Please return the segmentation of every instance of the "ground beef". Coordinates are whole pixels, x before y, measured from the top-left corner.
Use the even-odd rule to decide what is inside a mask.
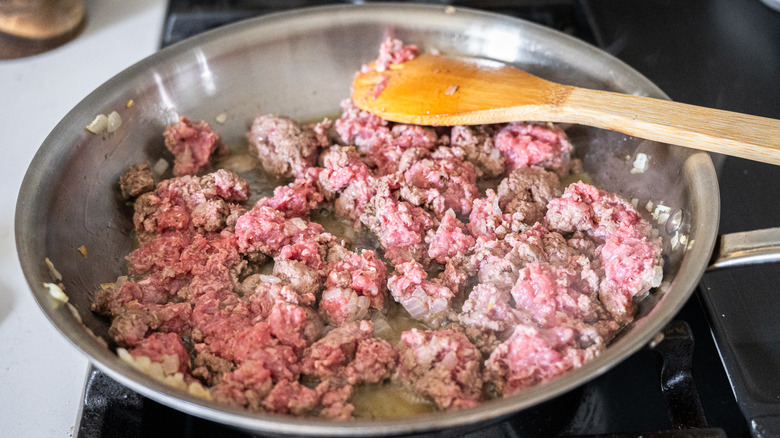
[[[652,239],[638,232],[636,228],[622,227],[607,238],[605,243],[601,248],[601,262],[604,267],[605,275],[599,286],[599,296],[603,304],[615,318],[622,322],[627,322],[633,315],[634,308],[633,303],[635,297],[640,297],[651,289],[660,285],[663,276],[660,239]]]
[[[441,409],[460,409],[475,406],[479,403],[482,386],[481,365],[482,361],[481,354],[465,335],[451,330],[423,331],[413,329],[402,334],[398,367],[393,376],[394,381],[412,388],[417,393],[430,399]]]
[[[459,322],[464,326],[471,326],[499,332],[510,329],[519,323],[528,321],[529,317],[525,312],[519,311],[510,304],[511,297],[509,291],[500,289],[491,284],[478,284],[473,289],[464,303],[461,312],[458,316]]]
[[[653,238],[651,234],[652,228],[630,203],[616,195],[602,191],[588,184],[577,182],[568,186],[561,197],[549,201],[546,219],[550,226],[565,232],[583,232],[595,239],[605,242],[596,251],[599,255],[599,261],[604,269],[604,275],[599,288],[599,297],[609,312],[620,322],[627,322],[633,315],[633,299],[660,285],[662,277],[661,242],[659,238]]]
[[[316,391],[300,384],[296,381],[282,380],[277,383],[263,401],[262,405],[267,411],[280,414],[289,414],[299,416],[309,414],[318,406],[320,398]]]
[[[511,337],[496,348],[485,363],[484,380],[491,383],[499,394],[506,396],[514,394],[525,388],[541,383],[572,369],[579,367],[596,356],[603,346],[594,345],[581,349],[577,342],[577,332],[572,328],[561,326],[550,329],[542,329],[528,324],[521,324],[516,326]]]
[[[320,402],[321,408],[319,412],[320,417],[337,420],[346,420],[350,419],[355,408],[353,405],[347,402],[352,394],[352,385],[340,386],[342,387],[331,385],[330,381],[324,381],[318,385],[315,389],[320,398]]]
[[[271,391],[273,387],[273,383],[270,371],[264,367],[263,362],[251,361],[246,361],[234,371],[228,372],[224,374],[220,382],[212,388],[211,393],[213,398],[217,401],[226,404],[241,407],[245,407],[257,411],[261,410],[261,404],[263,400]]]
[[[195,175],[207,167],[211,155],[216,152],[221,153],[227,152],[227,148],[223,143],[219,134],[214,131],[205,121],[192,122],[183,116],[180,121],[167,127],[163,135],[166,148],[174,154],[175,158],[173,170],[174,176]]]
[[[661,281],[661,246],[649,223],[625,199],[580,182],[560,190],[559,179],[579,166],[562,131],[550,125],[522,123],[488,126],[437,128],[391,123],[362,111],[347,99],[340,119],[303,126],[284,116],[258,115],[247,135],[252,153],[259,157],[268,173],[294,179],[248,207],[249,184],[230,171],[174,177],[156,184],[147,166],[136,166],[121,177],[120,189],[125,197],[135,197],[133,221],[139,246],[127,256],[127,274],[96,292],[92,310],[112,318],[109,333],[116,345],[162,365],[164,370],[207,385],[215,401],[256,411],[347,420],[356,409],[350,402],[355,387],[394,384],[410,398],[425,399],[444,410],[467,408],[496,395],[509,395],[548,380],[595,357],[633,317],[635,302]],[[221,142],[209,127],[183,121],[165,130],[177,157],[175,172],[201,172]],[[387,39],[373,68],[386,69],[417,56],[416,48]],[[331,145],[331,127],[335,128],[337,145]],[[314,210],[324,223],[310,221]],[[345,229],[343,237],[325,231]]]
[[[318,149],[328,144],[321,144],[322,137],[317,135],[313,129],[303,128],[295,121],[286,116],[270,115],[260,115],[255,118],[247,135],[249,143],[249,152],[258,158],[267,172],[280,176],[303,176],[307,168],[313,165],[316,161]]]
[[[341,102],[342,112],[340,118],[335,121],[334,127],[340,138],[343,143],[349,145],[355,145],[362,156],[369,156],[373,154],[374,150],[382,145],[390,135],[390,130],[389,123],[375,115],[359,109],[349,98]]]
[[[388,287],[394,300],[401,304],[413,318],[435,326],[447,318],[452,311],[450,304],[454,296],[454,292],[436,280],[427,280],[427,274],[422,265],[415,262],[406,262],[396,266],[395,274],[388,280]]]
[[[492,126],[455,126],[451,128],[450,139],[450,143],[452,148],[455,153],[461,156],[463,160],[469,162],[474,165],[478,177],[493,178],[504,174],[505,170],[505,160],[500,150],[496,148],[493,140],[494,130]]]
[[[320,276],[318,272],[302,263],[294,260],[283,260],[281,259],[274,262],[273,273],[278,278],[287,283],[300,294],[304,294],[319,295],[321,287]]]
[[[247,254],[258,251],[273,256],[278,255],[282,249],[296,241],[303,242],[309,238],[319,236],[324,230],[320,225],[308,222],[300,218],[287,219],[283,213],[266,205],[259,204],[238,219],[235,233],[237,238],[238,246],[242,253]]]
[[[351,322],[340,327],[334,329],[313,344],[307,349],[301,362],[303,374],[317,377],[323,380],[338,379],[343,379],[343,371],[355,358],[360,343],[372,339],[374,328],[372,323],[367,321]],[[340,380],[340,384],[345,383]]]
[[[459,221],[451,209],[444,214],[438,227],[435,231],[429,230],[425,240],[429,247],[428,252],[430,258],[442,264],[446,264],[450,260],[457,257],[467,257],[471,252],[477,241],[468,232],[464,224],[460,220]]]
[[[325,288],[342,288],[354,290],[358,295],[369,299],[370,307],[379,310],[385,310],[385,305],[387,270],[383,261],[376,258],[374,252],[369,250],[362,250],[360,254],[352,253],[347,257],[329,265],[329,272],[325,281]]]
[[[189,368],[189,357],[179,335],[172,333],[166,333],[156,332],[140,341],[129,353],[134,357],[142,356],[147,357],[153,362],[161,363],[166,376],[178,373],[186,374]]]
[[[152,332],[179,334],[184,334],[189,331],[192,308],[189,303],[142,304],[133,301],[118,309],[113,315],[113,319],[109,329],[109,333],[119,346],[126,347],[136,347]]]
[[[441,142],[434,128],[402,124],[392,125],[374,115],[358,109],[350,100],[342,102],[343,114],[335,123],[335,128],[344,144],[356,146],[363,162],[373,169],[377,176],[387,175],[399,171],[399,163],[405,151],[417,149],[424,151],[430,151],[436,148]]]
[[[600,190],[593,186],[580,181],[569,185],[560,198],[550,200],[546,217],[549,227],[567,233],[579,231],[602,241],[622,227],[627,230],[632,229],[645,236],[649,236],[653,230],[648,222],[644,220],[631,203],[617,195]]]
[[[533,262],[527,265],[520,271],[517,282],[512,289],[512,296],[518,308],[524,310],[530,314],[534,321],[544,328],[551,328],[562,325],[569,320],[576,320],[591,324],[595,324],[602,321],[611,326],[613,331],[618,329],[619,325],[613,321],[598,299],[597,291],[590,289],[586,283],[581,281],[576,272],[570,269],[544,263]]]
[[[544,124],[520,122],[515,122],[507,125],[499,130],[495,136],[495,147],[500,150],[505,159],[508,172],[521,167],[537,166],[563,175],[567,173],[569,169],[570,155],[574,149],[563,130],[551,124]]]
[[[293,347],[297,353],[301,351],[321,336],[323,329],[323,324],[316,312],[312,309],[294,304],[285,302],[277,302],[274,306],[268,318],[268,321],[271,328],[271,333],[283,344]]]
[[[319,310],[320,314],[330,325],[339,326],[349,322],[365,319],[369,316],[369,307],[371,301],[369,297],[360,295],[353,289],[336,287],[331,287],[323,291],[319,305]]]
[[[476,175],[473,165],[454,156],[448,148],[440,148],[428,157],[423,158],[413,163],[404,173],[404,183],[401,188],[401,198],[415,205],[423,206],[438,217],[442,217],[446,211],[451,209],[460,214],[468,214],[471,210],[472,202],[478,197],[478,190],[476,184]]]
[[[235,367],[234,363],[223,358],[219,357],[207,350],[196,352],[192,362],[192,368],[191,375],[204,381],[207,386],[214,386],[221,382],[224,374],[233,371]]]
[[[391,65],[403,63],[416,57],[419,52],[418,48],[414,45],[404,45],[402,41],[398,39],[387,38],[380,46],[378,58],[372,65],[362,67],[364,71],[369,69],[374,70],[379,72],[387,70]]]
[[[303,177],[297,178],[291,183],[285,186],[279,186],[275,188],[273,196],[260,199],[256,205],[263,206],[267,206],[275,210],[282,212],[287,218],[300,217],[307,217],[310,211],[319,207],[324,200],[324,197],[317,186],[317,180],[321,169],[317,168],[309,168],[304,171]]]
[[[424,240],[425,233],[434,226],[434,222],[430,214],[423,209],[413,205],[408,202],[399,200],[394,193],[401,184],[398,175],[390,175],[380,179],[376,194],[371,200],[360,219],[378,238],[387,258],[395,265],[408,261],[415,261],[428,264],[427,250]]]
[[[124,199],[129,199],[134,198],[144,193],[154,190],[155,185],[154,176],[151,169],[147,163],[138,163],[130,168],[120,176],[119,182],[121,194]]]
[[[499,185],[497,191],[497,198],[498,206],[502,213],[511,214],[519,214],[523,222],[530,225],[543,220],[547,209],[547,205],[550,200],[561,195],[560,183],[559,179],[555,173],[546,171],[540,168],[521,167],[514,170]]]
[[[475,199],[473,203],[467,226],[472,235],[488,240],[501,239],[508,234],[514,232],[520,232],[528,226],[523,220],[524,216],[518,213],[512,214],[502,212],[498,203],[498,198],[494,189],[487,189],[485,197]]]
[[[139,240],[145,239],[147,235],[173,230],[184,230],[193,229],[198,226],[204,231],[214,231],[227,225],[228,218],[236,203],[245,201],[249,195],[249,184],[228,170],[219,170],[201,177],[187,176],[166,180],[157,185],[154,191],[143,194],[135,201],[133,222],[139,234]],[[220,201],[225,202],[228,210],[220,209],[219,204],[196,211],[199,205],[209,201]],[[194,211],[196,216],[194,225],[191,217]]]
[[[388,341],[378,338],[371,338],[359,341],[354,360],[350,362],[345,369],[345,373],[348,383],[352,385],[363,383],[378,383],[390,377],[396,366],[397,358],[397,351]]]

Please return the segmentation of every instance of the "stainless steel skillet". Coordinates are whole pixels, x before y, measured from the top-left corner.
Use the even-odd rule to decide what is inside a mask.
[[[340,101],[348,96],[352,74],[361,64],[375,56],[379,43],[390,34],[427,50],[497,59],[558,82],[662,98],[664,94],[649,81],[618,60],[573,38],[520,20],[457,8],[415,5],[372,4],[307,9],[255,19],[216,30],[167,48],[122,72],[92,92],[57,125],[36,154],[22,184],[16,212],[17,249],[23,270],[34,296],[53,324],[101,370],[134,390],[181,411],[251,431],[311,435],[397,434],[466,426],[496,419],[550,399],[598,376],[649,342],[685,303],[707,265],[716,239],[719,204],[716,176],[708,154],[630,138],[621,134],[579,127],[567,129],[588,172],[600,187],[618,192],[661,218],[668,213],[668,220],[658,226],[666,245],[665,282],[640,305],[640,318],[596,360],[557,379],[510,398],[492,401],[470,410],[427,415],[395,421],[359,421],[340,423],[250,413],[203,401],[162,384],[128,366],[94,336],[107,339],[108,322],[88,311],[93,290],[119,276],[131,246],[128,208],[117,195],[116,179],[129,165],[143,160],[152,163],[164,155],[161,130],[180,115],[210,121],[230,145],[240,145],[250,121],[257,113],[282,113],[304,121],[338,113]],[[117,111],[124,121],[116,132],[105,136],[91,134],[83,129],[97,114]],[[53,299],[41,284],[54,278],[44,259],[49,258],[63,276],[69,305]],[[639,153],[650,158],[646,171],[631,173]],[[228,116],[224,126],[213,122],[221,112]],[[77,251],[82,244],[88,250],[86,259]]]

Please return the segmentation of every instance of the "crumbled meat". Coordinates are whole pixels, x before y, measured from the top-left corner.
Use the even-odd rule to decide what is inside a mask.
[[[165,146],[174,154],[175,158],[173,172],[174,176],[195,175],[206,168],[213,153],[223,153],[227,151],[227,147],[223,143],[220,136],[204,121],[192,122],[183,116],[180,121],[167,127],[164,133]]]
[[[371,68],[379,72],[387,70],[392,64],[399,64],[410,60],[416,57],[419,52],[418,48],[414,45],[404,45],[401,40],[392,38],[387,38],[380,46],[378,58],[371,67],[364,65],[363,70]]]
[[[378,338],[372,338],[359,341],[354,360],[349,363],[345,370],[345,374],[349,383],[353,385],[360,383],[376,383],[381,381],[390,377],[396,366],[397,356],[397,351],[388,341]]]
[[[477,242],[468,232],[464,224],[460,220],[459,221],[451,209],[444,214],[436,231],[429,230],[425,240],[429,246],[428,253],[430,258],[440,263],[445,264],[450,260],[459,256],[464,257],[470,254],[472,249]]]
[[[276,187],[272,197],[263,198],[258,201],[256,205],[261,206],[267,206],[275,210],[282,212],[287,218],[300,217],[307,217],[310,211],[319,207],[324,200],[324,196],[320,193],[316,184],[320,172],[320,168],[308,168],[304,173],[303,177],[297,178],[289,185]]]
[[[315,342],[306,352],[302,361],[302,370],[304,374],[325,378],[338,376],[338,369],[347,365],[354,357],[358,341],[370,338],[373,333],[373,326],[371,322],[361,321],[347,324],[332,330],[321,339]]]
[[[196,353],[192,361],[192,376],[199,378],[205,382],[207,386],[213,386],[221,382],[223,375],[234,370],[235,366],[232,362],[217,356],[209,351],[205,350]]]
[[[560,179],[582,170],[562,129],[534,122],[484,126],[429,127],[392,123],[359,109],[348,99],[339,118],[303,126],[283,115],[258,115],[247,134],[250,153],[260,159],[266,172],[284,183],[249,206],[250,184],[226,169],[195,176],[208,168],[210,156],[225,146],[207,124],[183,119],[165,130],[166,143],[176,156],[175,177],[156,184],[148,165],[135,165],[120,178],[119,188],[126,200],[135,198],[133,220],[138,246],[126,257],[127,273],[95,292],[92,310],[112,318],[108,335],[133,357],[147,357],[167,374],[194,385],[206,384],[213,400],[252,411],[347,420],[356,412],[350,398],[383,398],[398,391],[418,403],[444,410],[469,408],[493,396],[507,396],[581,366],[596,356],[634,316],[634,305],[652,288],[658,286],[662,276],[661,239],[627,200],[579,181],[561,190]],[[389,38],[383,43],[378,60],[364,69],[388,70],[417,56],[417,48]]]
[[[277,383],[263,401],[262,406],[270,412],[282,414],[289,414],[299,416],[311,413],[319,404],[319,396],[315,390],[305,387],[296,381],[282,380]]]
[[[398,200],[392,191],[401,185],[398,175],[391,175],[380,179],[376,194],[371,200],[360,219],[363,224],[376,234],[385,252],[385,256],[395,265],[407,261],[416,261],[427,264],[427,250],[424,240],[425,233],[434,226],[434,222],[430,214],[423,209],[407,202]]]
[[[413,163],[403,174],[405,180],[400,192],[401,198],[415,205],[423,206],[440,218],[447,210],[452,209],[457,213],[468,214],[471,210],[472,202],[478,197],[478,190],[476,184],[476,174],[471,163],[465,162],[453,155],[448,148],[440,148],[429,157],[423,158]]]
[[[352,253],[347,257],[333,263],[329,267],[329,272],[325,281],[325,288],[339,288],[350,289],[362,297],[367,297],[372,308],[384,311],[385,303],[387,271],[384,262],[376,258],[373,251],[363,249],[360,254]]]
[[[525,218],[520,214],[510,214],[502,212],[498,203],[498,198],[494,189],[487,189],[485,197],[475,199],[469,217],[468,230],[476,237],[481,237],[487,239],[501,239],[508,234],[514,232],[520,232],[528,226],[523,220]]]
[[[493,178],[504,174],[506,166],[504,158],[499,149],[495,147],[493,139],[494,131],[491,126],[455,126],[451,128],[450,139],[450,143],[452,148],[456,154],[462,155],[462,159],[473,164],[479,177]]]
[[[497,194],[498,206],[503,213],[520,215],[524,223],[531,225],[544,219],[548,202],[552,199],[561,196],[559,179],[555,173],[546,171],[540,168],[530,167],[522,167],[514,170],[498,185]]]
[[[153,362],[162,363],[165,374],[173,374],[177,372],[187,373],[189,366],[189,357],[179,335],[172,333],[163,333],[157,332],[150,335],[139,342],[129,353],[134,357],[142,356],[147,357]]]
[[[154,177],[150,166],[146,163],[137,163],[130,168],[119,178],[120,190],[123,198],[128,199],[136,197],[144,193],[154,190],[155,184]]]
[[[596,344],[583,348],[577,343],[577,334],[574,329],[563,326],[547,329],[542,329],[528,324],[518,324],[510,338],[496,348],[485,363],[484,380],[491,383],[499,394],[506,396],[514,394],[525,388],[544,382],[571,369],[579,367],[596,356],[604,345]]]
[[[273,387],[273,383],[270,371],[264,367],[263,362],[253,361],[246,361],[235,370],[224,374],[220,382],[212,388],[211,393],[216,401],[230,405],[249,408],[256,411],[261,410],[261,404],[263,400],[271,391]]]
[[[398,366],[393,378],[397,382],[410,387],[419,394],[429,398],[441,409],[459,409],[472,407],[478,404],[483,382],[480,369],[482,361],[481,354],[465,335],[451,330],[423,331],[413,329],[402,334]]]
[[[426,272],[420,264],[415,262],[407,262],[396,266],[396,273],[388,280],[388,287],[394,299],[404,307],[413,318],[434,325],[446,318],[451,311],[450,303],[455,294],[451,290],[436,280],[428,280]]]
[[[550,124],[544,124],[520,122],[516,122],[506,125],[497,132],[494,139],[496,148],[504,155],[508,172],[521,167],[537,166],[564,175],[569,169],[570,157],[573,147],[562,129]]]
[[[196,212],[196,221],[204,231],[208,231],[204,227],[210,221],[217,220],[225,227],[235,202],[244,202],[249,197],[249,184],[228,170],[219,170],[201,177],[187,176],[166,180],[157,185],[154,191],[145,193],[138,197],[134,205],[135,212],[133,220],[136,229],[140,234],[139,239],[143,240],[147,234],[159,233],[171,230],[186,230],[195,227],[191,219],[193,212],[199,205],[209,201],[221,200],[228,203],[228,212],[215,218],[208,215],[214,211],[206,206],[204,211]],[[214,229],[216,224],[212,224],[207,227]]]
[[[517,310],[510,303],[511,297],[509,291],[500,289],[491,284],[478,284],[473,289],[464,303],[458,319],[462,325],[482,328],[500,332],[512,328],[520,322],[526,322],[529,318],[525,313]]]
[[[303,176],[307,168],[313,165],[316,161],[318,149],[328,144],[321,144],[322,136],[318,136],[312,128],[303,128],[295,121],[286,116],[270,115],[260,115],[255,118],[247,135],[249,143],[249,152],[258,158],[267,172],[280,176]]]
[[[301,294],[307,294],[318,295],[321,287],[320,280],[320,276],[318,272],[302,263],[294,260],[281,260],[274,261],[273,274],[282,280],[290,284],[291,287]]]
[[[659,285],[662,279],[661,238],[651,238],[651,225],[640,216],[631,203],[614,194],[608,193],[582,182],[577,182],[568,186],[561,197],[549,201],[546,219],[550,226],[564,232],[582,232],[605,243],[597,249],[604,272],[599,291],[601,301],[610,313],[620,322],[627,322],[633,315],[633,302],[634,298]]]
[[[524,310],[530,314],[534,321],[544,328],[551,328],[563,325],[568,320],[576,320],[591,324],[595,324],[601,321],[611,327],[611,331],[615,331],[620,327],[611,318],[599,301],[595,290],[589,290],[588,285],[581,280],[575,271],[559,266],[535,262],[530,263],[520,270],[517,282],[512,289],[512,296],[518,308]]]

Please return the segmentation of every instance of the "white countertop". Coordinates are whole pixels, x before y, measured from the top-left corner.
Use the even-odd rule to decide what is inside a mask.
[[[87,359],[53,327],[34,301],[22,273],[15,250],[14,217],[17,196],[23,176],[37,149],[56,124],[83,98],[98,86],[119,72],[156,51],[159,43],[167,1],[163,0],[87,0],[87,27],[76,39],[50,52],[22,59],[0,61],[0,123],[2,159],[0,163],[0,180],[6,189],[0,195],[0,246],[3,250],[0,265],[0,388],[0,434],[9,437],[69,437],[73,435],[88,365]]]

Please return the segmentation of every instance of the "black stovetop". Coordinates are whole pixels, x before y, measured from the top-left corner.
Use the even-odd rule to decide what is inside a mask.
[[[454,436],[483,437],[560,436],[670,436],[674,429],[694,428],[677,436],[774,436],[780,433],[780,385],[774,377],[780,366],[779,318],[780,294],[776,293],[780,272],[776,264],[706,273],[698,290],[670,325],[667,340],[654,349],[641,350],[605,374],[571,393],[498,423],[470,432],[454,432]],[[780,15],[755,0],[708,0],[684,3],[678,0],[520,0],[442,1],[427,2],[479,8],[524,18],[572,34],[620,58],[652,80],[674,100],[694,104],[780,119],[777,80],[780,76]],[[85,392],[86,401],[76,434],[80,438],[115,437],[170,437],[251,436],[168,408],[128,390],[99,372],[91,370]],[[780,226],[780,167],[714,155],[719,177],[722,207],[720,234]],[[162,32],[161,46],[227,23],[265,13],[304,6],[365,1],[309,0],[171,0]],[[569,410],[564,419],[549,412]],[[685,362],[690,354],[692,366],[688,369]]]

